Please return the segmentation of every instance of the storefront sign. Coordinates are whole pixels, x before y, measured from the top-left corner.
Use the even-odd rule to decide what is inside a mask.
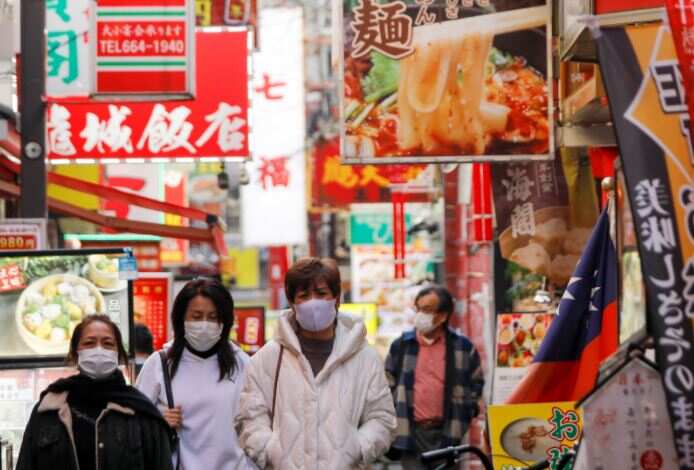
[[[164,200],[169,203],[181,206],[188,206],[187,189],[187,178],[183,171],[171,169],[166,169],[164,177]],[[160,256],[162,267],[169,268],[182,266],[186,264],[188,251],[189,241],[181,239],[166,238],[162,240],[160,247]],[[188,223],[181,216],[180,215],[164,213],[164,224],[172,226],[184,226]]]
[[[148,327],[153,337],[153,345],[155,350],[160,350],[168,339],[169,333],[168,320],[172,303],[172,273],[146,273],[133,282],[133,294],[134,316],[135,322],[143,323]]]
[[[639,359],[634,359],[614,375],[593,394],[580,405],[584,420],[584,434],[575,466],[575,470],[602,470],[615,468],[654,470],[677,469],[677,455],[675,450],[671,424],[668,414],[665,395],[658,371]]]
[[[232,31],[196,33],[196,99],[164,102],[135,102],[105,103],[86,100],[78,102],[57,102],[50,105],[47,119],[49,158],[52,163],[88,162],[93,161],[111,163],[123,160],[138,163],[145,161],[164,162],[174,159],[188,162],[211,158],[236,160],[248,157],[248,107],[247,76],[248,32],[236,30]]]
[[[254,149],[253,160],[246,165],[251,184],[241,186],[241,216],[243,241],[245,246],[271,246],[305,244],[308,238],[306,200],[305,114],[303,60],[303,13],[301,8],[274,8],[261,11],[261,42],[264,46],[254,56],[253,105],[254,116],[261,116],[253,122]]]
[[[353,203],[386,202],[390,201],[391,195],[390,186],[394,183],[409,183],[419,177],[427,167],[423,165],[370,165],[358,166],[342,164],[340,160],[340,152],[338,139],[318,143],[313,152],[313,166],[311,190],[312,208],[322,210],[333,210],[346,209],[348,205]]]
[[[63,364],[74,328],[89,314],[106,314],[120,327],[127,350],[130,351],[130,320],[129,283],[119,279],[118,263],[125,251],[100,249],[102,250],[76,250],[23,252],[21,256],[7,252],[0,257],[0,348],[0,362],[4,366],[17,367],[19,358],[26,365],[49,362]]]
[[[686,96],[673,39],[668,27],[656,25],[635,28],[603,28],[597,40],[598,54],[612,112],[638,243],[646,290],[649,333],[653,336],[673,428],[680,469],[694,469],[694,425],[692,420],[694,375],[694,158]]]
[[[581,417],[571,402],[520,405],[496,405],[488,407],[488,417],[494,468],[500,470],[510,470],[523,469],[533,463],[545,460],[549,462],[549,469],[558,470],[560,461],[580,440],[583,423]]]
[[[90,47],[92,40],[89,34],[91,10],[96,3],[88,0],[47,0],[45,4],[46,12],[46,37],[47,71],[46,92],[49,97],[76,96],[87,96],[91,91],[91,67]]]
[[[93,29],[95,60],[95,94],[133,95],[144,94],[193,94],[194,34],[193,0],[98,0],[95,11],[95,25]]]
[[[150,164],[145,165],[137,164],[106,165],[103,185],[123,191],[156,200],[160,200],[162,191],[162,177],[163,169],[160,165]],[[162,223],[163,219],[162,212],[140,207],[121,200],[102,199],[102,210],[105,214],[119,218],[124,219],[155,223]]]
[[[0,222],[0,251],[25,250],[37,250],[45,248],[46,240],[46,220],[42,219],[6,219]]]
[[[497,404],[504,403],[516,387],[527,374],[529,366],[536,355],[554,317],[553,313],[524,313],[520,314],[501,314],[497,315],[496,357],[492,390],[492,403]]]
[[[551,9],[545,0],[511,1],[428,0],[408,4],[403,1],[381,3],[370,0],[344,0],[343,5],[344,27],[341,50],[335,53],[341,60],[342,82],[341,123],[343,160],[350,163],[432,162],[536,159],[550,157],[553,151],[551,49]]]
[[[256,353],[265,343],[265,307],[237,307],[234,309],[235,321],[235,334],[236,340],[243,350],[249,353]]]

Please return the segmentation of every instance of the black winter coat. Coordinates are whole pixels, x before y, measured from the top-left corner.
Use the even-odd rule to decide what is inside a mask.
[[[97,444],[95,465],[88,469],[80,468],[78,461],[72,426],[72,413],[67,401],[67,392],[46,394],[34,410],[26,429],[16,470],[172,470],[171,450],[169,433],[162,421],[145,414],[137,414],[131,409],[110,402],[97,420]]]

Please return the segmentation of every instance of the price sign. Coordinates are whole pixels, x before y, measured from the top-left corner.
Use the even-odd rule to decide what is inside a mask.
[[[45,220],[37,219],[8,219],[0,223],[0,251],[21,250],[34,250],[43,248],[46,230],[46,224]]]
[[[192,78],[191,69],[192,59],[193,21],[192,0],[100,0],[97,5],[95,35],[96,72],[95,93],[122,94],[192,94]]]

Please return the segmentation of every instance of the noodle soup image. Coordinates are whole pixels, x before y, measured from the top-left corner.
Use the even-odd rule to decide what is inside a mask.
[[[470,10],[467,17],[450,20],[448,9],[435,10],[436,1],[430,9],[437,21],[429,24],[416,24],[421,12],[420,7],[408,5],[406,14],[414,17],[409,54],[402,58],[394,58],[374,49],[370,54],[354,57],[353,40],[345,40],[344,65],[343,118],[344,129],[343,152],[346,159],[376,160],[386,158],[403,161],[409,157],[428,156],[435,162],[437,157],[506,157],[515,155],[538,156],[551,154],[546,24],[547,5],[484,13],[482,9]],[[345,11],[350,19],[355,17],[353,9]]]

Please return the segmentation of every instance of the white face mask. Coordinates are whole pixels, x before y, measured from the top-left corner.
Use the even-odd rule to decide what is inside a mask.
[[[85,349],[78,351],[78,367],[84,374],[91,378],[96,380],[105,378],[111,375],[118,367],[118,352],[98,347],[95,348]]]
[[[223,328],[222,323],[205,321],[187,321],[184,323],[185,331],[185,338],[191,347],[200,352],[206,352],[213,348],[218,343],[221,338]]]
[[[312,332],[316,332],[326,330],[334,321],[337,315],[336,306],[336,300],[312,299],[300,304],[295,304],[296,317],[299,324],[303,329]]]
[[[414,320],[416,330],[422,334],[426,335],[434,331],[439,325],[438,323],[435,323],[435,316],[421,312],[416,312]]]

